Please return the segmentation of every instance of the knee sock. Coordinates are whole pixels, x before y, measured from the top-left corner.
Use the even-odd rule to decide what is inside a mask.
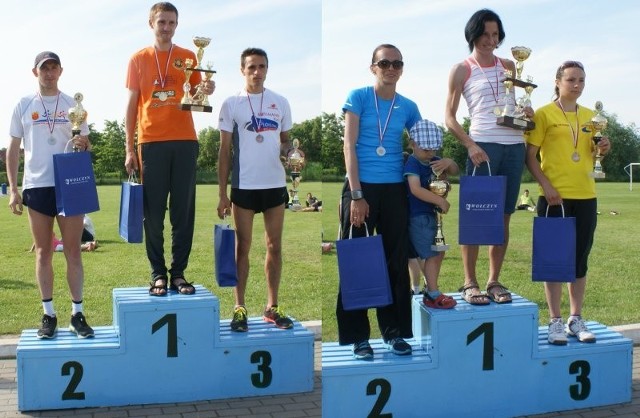
[[[54,308],[52,299],[48,299],[46,300],[42,300],[42,304],[43,308],[45,314],[49,316],[54,317],[56,316]]]

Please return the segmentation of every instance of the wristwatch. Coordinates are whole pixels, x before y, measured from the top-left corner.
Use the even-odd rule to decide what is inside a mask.
[[[359,200],[363,198],[363,194],[362,190],[352,190],[351,193],[351,199],[354,200]]]

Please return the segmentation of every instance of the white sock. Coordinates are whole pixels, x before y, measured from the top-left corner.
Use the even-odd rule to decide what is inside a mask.
[[[83,308],[82,301],[78,302],[72,301],[72,315],[74,315],[79,312],[83,312]]]
[[[421,290],[419,286],[414,286],[413,288],[413,292],[414,294],[418,294],[421,293]]]
[[[44,301],[43,299],[42,303],[43,309],[45,314],[49,316],[54,317],[56,316],[54,308],[52,299],[51,299]]]

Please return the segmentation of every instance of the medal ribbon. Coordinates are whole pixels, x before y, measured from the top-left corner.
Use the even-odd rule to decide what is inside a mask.
[[[571,130],[573,142],[574,149],[577,151],[577,144],[579,132],[579,122],[578,113],[579,107],[577,103],[576,104],[576,127],[575,131],[569,120],[566,114],[560,99],[558,99],[557,102],[569,126]]]
[[[43,107],[47,122],[49,131],[50,131],[50,135],[52,135],[55,128],[56,120],[56,118],[58,107],[60,92],[57,93],[56,104],[53,117],[53,121],[51,122],[50,120],[49,113],[45,107],[43,98],[40,93],[38,91],[38,95],[41,101]]]
[[[164,78],[160,71],[160,67],[158,57],[157,50],[155,46],[154,47],[155,58],[157,66],[159,76],[160,80],[161,88],[164,89],[167,78],[169,64],[173,47],[173,43],[171,45],[166,63],[165,67]]]
[[[374,95],[375,108],[376,106],[377,119],[379,134],[379,146],[382,146],[383,141],[388,125],[391,115],[393,111],[396,98],[395,92],[385,123],[384,128],[382,128],[380,121],[380,117],[378,103],[378,98],[374,87],[373,91]]]
[[[253,118],[252,125],[254,121],[255,123],[254,128],[255,126],[256,132],[261,132],[262,130],[260,121],[256,116],[253,109],[250,97],[248,91],[247,93],[247,97],[252,114]],[[261,94],[260,108],[260,112],[258,115],[262,114],[263,108],[263,104],[264,88]]]
[[[489,84],[490,88],[491,88],[493,97],[496,102],[496,104],[499,103],[499,83],[498,76],[497,61],[497,57],[493,57],[495,58],[494,64],[496,84],[496,89],[494,90],[493,86],[490,80],[477,60],[472,56],[470,57],[478,67],[482,73]]]

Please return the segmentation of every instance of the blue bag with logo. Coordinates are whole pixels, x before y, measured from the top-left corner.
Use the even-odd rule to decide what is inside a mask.
[[[475,167],[471,176],[461,176],[460,181],[459,204],[459,244],[466,245],[504,245],[504,216],[506,189],[506,176],[492,176],[489,166],[489,176],[475,176]]]
[[[90,152],[84,151],[77,152],[54,154],[53,157],[55,188],[56,204],[58,215],[69,216],[94,212],[100,210],[99,205],[98,196]]]

